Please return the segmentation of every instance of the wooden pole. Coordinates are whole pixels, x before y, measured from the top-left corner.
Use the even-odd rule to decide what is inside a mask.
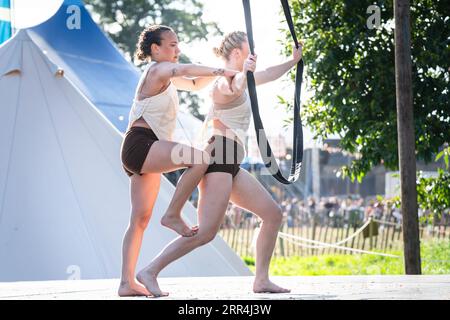
[[[416,171],[415,140],[413,116],[412,82],[411,67],[410,32],[410,0],[394,0],[395,34],[395,69],[397,116],[398,144],[401,192],[401,206],[403,225],[404,255],[405,269],[405,274],[421,274],[420,245],[418,222],[417,193],[416,186]]]

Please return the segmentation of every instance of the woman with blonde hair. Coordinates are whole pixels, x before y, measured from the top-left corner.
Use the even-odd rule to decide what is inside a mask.
[[[181,209],[198,184],[208,167],[209,159],[207,152],[199,150],[171,141],[175,129],[178,106],[177,89],[188,90],[197,90],[205,87],[218,76],[234,76],[238,71],[221,68],[214,68],[193,64],[178,64],[180,52],[177,35],[171,28],[163,25],[152,25],[142,31],[137,46],[137,58],[149,62],[138,84],[133,104],[129,114],[129,122],[121,148],[121,157],[123,168],[130,178],[131,214],[130,221],[123,240],[122,257],[122,275],[118,294],[122,296],[151,295],[135,278],[135,269],[145,230],[149,222],[160,187],[161,173],[173,171],[183,168],[188,168],[179,179],[175,192],[167,210],[160,222],[165,226],[172,229],[184,237],[192,237],[199,229],[188,227],[181,218]]]
[[[271,258],[275,245],[278,231],[282,221],[282,212],[280,207],[265,188],[247,171],[239,167],[245,153],[244,145],[247,131],[250,123],[251,111],[250,99],[247,90],[247,71],[254,72],[256,84],[260,85],[278,79],[301,60],[302,54],[302,47],[293,50],[293,58],[284,63],[270,67],[262,71],[255,71],[257,57],[249,54],[249,48],[247,36],[244,32],[236,31],[225,36],[219,48],[215,48],[215,53],[223,59],[225,68],[235,69],[241,71],[231,79],[225,75],[218,78],[212,89],[211,96],[213,104],[206,120],[206,125],[212,124],[214,133],[208,142],[208,146],[211,150],[211,163],[199,185],[200,192],[198,208],[199,230],[196,236],[179,238],[168,244],[163,250],[148,266],[138,273],[147,289],[154,295],[159,296],[168,294],[161,291],[157,282],[157,277],[161,270],[170,263],[196,248],[209,242],[214,239],[223,220],[229,200],[237,206],[255,214],[262,219],[262,223],[256,245],[256,271],[253,287],[255,293],[267,292],[276,293],[285,293],[290,291],[271,282],[269,278],[269,267]]]

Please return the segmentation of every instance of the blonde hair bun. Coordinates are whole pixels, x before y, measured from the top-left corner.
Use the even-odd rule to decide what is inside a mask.
[[[216,47],[213,48],[213,52],[214,52],[216,56],[221,57],[227,60],[228,60],[233,49],[237,49],[235,48],[241,49],[244,42],[247,42],[247,36],[245,32],[239,31],[233,31],[233,32],[226,34],[221,42],[220,46],[218,48]]]

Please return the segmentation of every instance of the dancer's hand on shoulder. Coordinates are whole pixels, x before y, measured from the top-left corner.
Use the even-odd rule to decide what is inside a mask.
[[[237,73],[238,75],[239,71],[225,68],[226,69],[218,69],[217,75],[220,76],[228,77],[233,78]]]

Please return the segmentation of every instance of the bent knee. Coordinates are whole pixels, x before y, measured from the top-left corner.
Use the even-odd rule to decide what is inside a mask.
[[[210,157],[208,153],[204,151],[201,151],[201,153],[199,156],[200,161],[196,161],[194,164],[194,166],[198,171],[203,173],[204,174],[207,170],[210,164]]]
[[[193,152],[192,162],[186,166],[190,168],[195,169],[201,171],[206,171],[209,165],[210,161],[210,155],[205,151],[195,149],[191,152]]]
[[[211,231],[207,232],[203,232],[203,234],[200,230],[199,233],[195,236],[193,236],[197,239],[195,239],[197,242],[199,246],[204,245],[210,242],[215,239],[216,233],[216,232]]]
[[[283,218],[283,212],[281,208],[278,204],[274,203],[272,207],[271,205],[270,212],[267,217],[264,221],[269,223],[281,225]]]
[[[133,211],[132,216],[130,220],[130,226],[134,228],[145,229],[146,229],[149,223],[151,215],[151,210],[143,210],[141,211]]]

